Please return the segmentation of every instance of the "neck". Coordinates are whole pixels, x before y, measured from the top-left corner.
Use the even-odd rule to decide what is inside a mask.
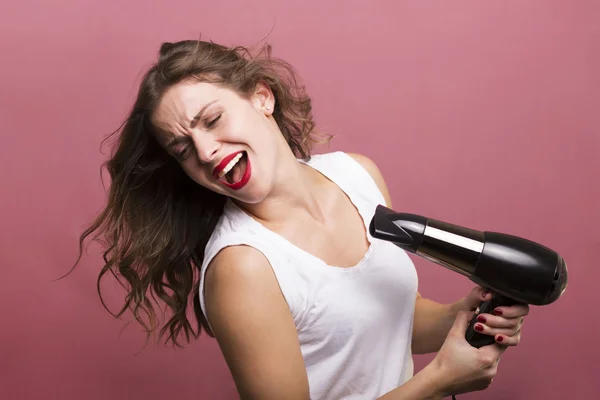
[[[292,220],[309,219],[322,223],[326,222],[323,210],[323,199],[321,188],[327,183],[327,179],[312,168],[299,162],[290,151],[290,156],[286,155],[284,161],[278,163],[278,174],[274,185],[268,196],[262,201],[256,204],[235,203],[241,208],[261,222],[271,226],[281,226]]]

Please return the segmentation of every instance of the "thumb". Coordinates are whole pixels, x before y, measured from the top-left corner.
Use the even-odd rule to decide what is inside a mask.
[[[450,335],[455,336],[464,336],[467,329],[469,323],[475,312],[463,311],[459,311],[449,332]]]

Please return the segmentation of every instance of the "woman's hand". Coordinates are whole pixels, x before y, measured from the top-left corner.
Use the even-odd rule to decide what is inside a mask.
[[[477,316],[477,323],[470,329],[474,329],[479,333],[494,336],[496,342],[506,346],[515,346],[520,343],[522,327],[524,322],[524,318],[529,312],[529,306],[525,304],[517,304],[510,306],[505,306],[497,307],[492,313],[482,313]],[[492,298],[492,294],[481,287],[476,287],[464,298],[458,301],[454,306],[457,311],[475,311],[483,301],[487,301]]]
[[[444,343],[434,359],[425,369],[431,371],[432,383],[441,397],[469,392],[484,390],[492,383],[497,373],[499,359],[507,347],[496,343],[478,348],[473,347],[466,341],[464,333],[474,313],[465,311],[459,311],[455,320]]]

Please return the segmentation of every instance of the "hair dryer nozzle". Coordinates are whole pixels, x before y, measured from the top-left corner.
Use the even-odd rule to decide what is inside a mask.
[[[398,213],[382,205],[378,205],[369,226],[369,230],[371,235],[376,238],[391,242],[411,253],[415,253],[423,240],[423,236],[427,223],[427,218],[418,215],[403,213]]]

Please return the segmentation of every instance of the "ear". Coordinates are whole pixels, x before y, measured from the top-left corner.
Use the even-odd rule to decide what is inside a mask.
[[[275,99],[273,94],[269,86],[265,83],[261,81],[256,86],[254,93],[253,99],[253,103],[259,112],[263,113],[267,116],[272,115],[274,108],[275,103]]]

